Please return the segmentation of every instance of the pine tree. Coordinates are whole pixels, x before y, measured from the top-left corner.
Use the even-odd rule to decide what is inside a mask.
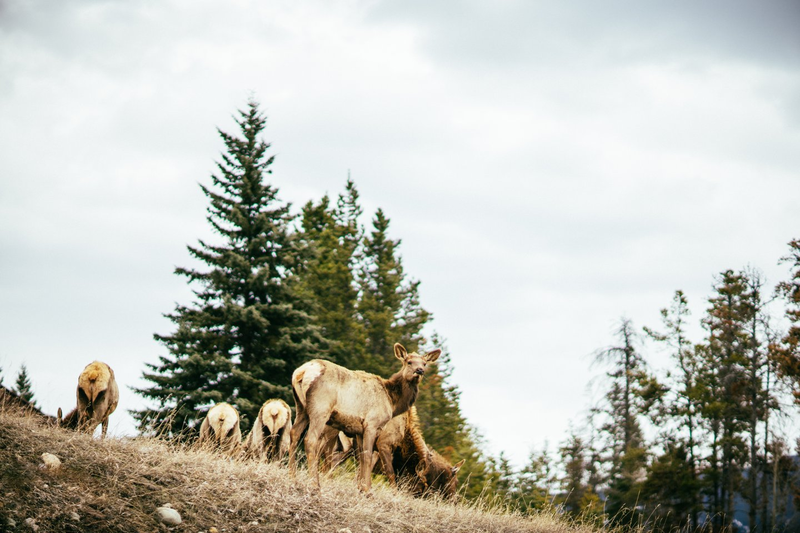
[[[641,486],[641,500],[647,507],[648,516],[658,527],[662,531],[696,531],[692,524],[692,516],[697,514],[698,501],[697,497],[699,481],[694,470],[694,466],[684,442],[677,439],[666,444],[664,453],[660,455],[648,466],[646,479]]]
[[[693,528],[697,528],[699,512],[701,508],[701,501],[697,474],[698,422],[697,378],[700,362],[686,333],[690,313],[687,300],[683,292],[679,290],[674,295],[671,306],[661,310],[663,333],[649,328],[644,328],[649,337],[656,341],[667,345],[678,368],[667,408],[667,414],[671,420],[675,421],[677,428],[670,426],[665,428],[663,438],[667,443],[666,451],[656,462],[649,471],[647,485],[652,495],[660,495],[659,491],[654,491],[652,476],[664,476],[666,471],[670,482],[685,481],[688,485],[680,487],[673,485],[669,489],[681,494],[682,498],[659,500],[659,512],[667,512],[670,521],[678,523],[677,518],[687,515],[689,523]],[[680,508],[672,509],[671,501]],[[684,475],[684,470],[688,470],[688,476]],[[690,500],[690,505],[686,505],[686,499]]]
[[[366,350],[364,370],[386,377],[396,371],[396,362],[391,348],[395,342],[400,342],[410,351],[416,350],[423,341],[421,334],[422,328],[430,318],[430,314],[421,307],[419,299],[419,281],[408,281],[398,251],[401,241],[388,238],[389,220],[379,208],[373,220],[373,230],[364,240],[364,266],[360,276],[362,296],[358,308],[366,332]]]
[[[559,448],[560,461],[563,473],[559,481],[561,490],[556,502],[564,511],[572,516],[577,517],[588,511],[590,507],[595,506],[599,499],[591,490],[587,483],[588,474],[587,463],[587,450],[583,439],[572,430],[566,440]]]
[[[153,385],[137,391],[157,403],[157,408],[134,413],[143,428],[158,425],[174,432],[196,428],[205,408],[216,402],[227,401],[235,405],[242,415],[242,424],[248,425],[266,399],[274,397],[290,400],[291,372],[304,361],[321,354],[324,340],[311,322],[311,305],[301,295],[295,276],[300,258],[297,240],[290,230],[290,205],[279,202],[276,188],[265,182],[274,158],[266,153],[270,146],[259,137],[267,124],[255,101],[249,101],[246,110],[239,111],[236,122],[240,130],[238,137],[218,130],[226,149],[211,179],[213,187],[200,186],[210,203],[207,220],[222,242],[215,244],[200,241],[199,246],[188,248],[191,255],[206,266],[205,270],[181,267],[174,270],[197,288],[194,292],[197,301],[188,306],[177,305],[174,313],[166,315],[176,326],[174,334],[153,336],[170,351],[158,364],[150,364],[143,377]]]
[[[733,519],[734,496],[741,485],[741,465],[747,462],[746,445],[743,435],[748,417],[746,407],[748,399],[749,382],[746,370],[749,339],[746,327],[748,320],[748,309],[744,301],[747,288],[744,276],[728,269],[716,278],[715,293],[709,300],[710,305],[703,323],[708,332],[706,343],[695,348],[704,360],[698,378],[698,388],[701,401],[700,411],[711,435],[710,452],[707,471],[703,474],[710,484],[709,500],[711,505],[708,511],[717,528],[729,527]]]
[[[539,450],[534,449],[530,452],[527,463],[519,473],[517,477],[517,482],[514,488],[514,494],[519,509],[524,512],[529,513],[545,509],[553,503],[555,494],[556,476],[553,461],[548,450],[548,446],[547,443]]]
[[[21,399],[31,404],[32,406],[37,407],[32,389],[32,387],[27,370],[26,365],[22,364],[16,380],[15,391]]]
[[[788,245],[790,249],[789,254],[781,259],[780,263],[788,263],[791,269],[788,280],[780,282],[776,288],[778,295],[782,297],[786,305],[785,310],[785,316],[789,322],[789,327],[779,344],[774,345],[774,353],[780,375],[790,383],[793,389],[792,393],[796,403],[800,406],[800,239],[794,239]]]
[[[610,385],[605,397],[605,408],[606,422],[602,428],[609,441],[610,455],[608,459],[610,466],[606,510],[610,518],[618,523],[632,524],[635,518],[635,510],[641,482],[644,478],[647,455],[646,445],[639,418],[648,413],[664,394],[664,389],[647,371],[646,363],[637,350],[638,339],[631,321],[623,318],[616,332],[620,344],[601,351],[596,355],[598,361],[609,364],[611,368],[607,375]]]
[[[302,210],[302,229],[301,238],[304,245],[305,260],[299,275],[299,289],[307,295],[313,306],[313,314],[325,337],[329,342],[329,359],[346,367],[358,367],[363,358],[364,350],[364,340],[363,327],[357,315],[358,289],[355,278],[360,252],[359,246],[363,231],[357,220],[362,211],[358,203],[358,192],[352,180],[348,179],[345,194],[339,196],[336,207],[332,207],[326,194],[317,205],[309,201]]]

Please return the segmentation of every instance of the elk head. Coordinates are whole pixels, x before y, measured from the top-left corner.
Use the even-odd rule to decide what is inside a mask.
[[[394,348],[395,355],[403,364],[402,375],[405,380],[414,383],[418,382],[424,374],[428,364],[437,360],[441,353],[441,349],[436,349],[423,355],[415,353],[409,354],[405,348],[399,343],[395,343]]]

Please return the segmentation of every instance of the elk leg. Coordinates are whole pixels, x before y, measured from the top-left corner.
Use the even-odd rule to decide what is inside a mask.
[[[369,427],[365,427],[363,432],[361,454],[359,489],[367,493],[371,490],[371,471],[373,463],[372,460],[372,454],[377,434],[375,430]]]
[[[297,417],[293,426],[290,432],[289,459],[289,469],[292,476],[296,475],[296,452],[300,441],[309,425],[309,418],[307,413],[304,409],[302,410],[298,407]]]
[[[321,438],[322,429],[313,424],[309,429],[305,439],[305,446],[307,458],[309,473],[312,477],[312,480],[315,485],[317,490],[321,489],[319,473],[320,469],[319,458],[319,453],[324,442]]]
[[[392,451],[391,446],[379,446],[377,450],[377,456],[373,461],[373,463],[377,463],[377,459],[380,459],[382,466],[383,472],[392,486],[396,486],[396,478],[392,462]]]
[[[109,424],[109,418],[107,417],[102,423],[101,438],[104,439],[106,438],[107,431]]]

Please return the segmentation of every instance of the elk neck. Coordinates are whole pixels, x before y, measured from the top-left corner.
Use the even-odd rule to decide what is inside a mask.
[[[419,379],[416,379],[410,382],[403,377],[402,371],[391,376],[389,379],[383,381],[384,386],[388,393],[393,407],[393,417],[406,412],[415,402],[418,393]]]

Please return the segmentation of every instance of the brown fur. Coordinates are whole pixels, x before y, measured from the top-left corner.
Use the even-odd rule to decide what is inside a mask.
[[[233,406],[224,401],[213,406],[208,412],[201,425],[198,446],[219,450],[230,455],[235,455],[240,451],[241,443],[241,435],[239,414]]]
[[[246,439],[244,445],[245,452],[248,457],[263,459],[271,461],[276,459],[280,460],[288,454],[292,421],[292,413],[287,403],[279,399],[273,399],[265,401],[261,408],[251,430]]]
[[[463,461],[454,467],[434,450],[427,446],[422,435],[415,406],[407,412],[391,420],[384,428],[377,440],[376,447],[380,461],[380,468],[375,457],[375,470],[384,472],[392,485],[396,485],[396,476],[407,481],[409,487],[414,494],[420,496],[424,494],[436,493],[448,498],[454,497],[457,489],[457,480],[456,475]]]
[[[299,367],[293,374],[292,383],[297,415],[292,431],[289,458],[290,471],[294,473],[296,469],[295,451],[305,432],[305,447],[310,471],[315,485],[319,489],[319,457],[326,443],[325,431],[328,426],[356,438],[356,448],[360,452],[357,482],[360,490],[368,492],[371,486],[372,453],[376,438],[384,426],[394,417],[407,411],[415,402],[418,392],[418,385],[428,363],[436,360],[442,351],[435,350],[423,356],[415,353],[409,354],[401,344],[394,344],[395,356],[403,362],[402,369],[388,379],[360,371],[353,371],[325,360],[313,360]]]
[[[116,409],[119,399],[119,392],[113,370],[105,363],[94,361],[85,367],[79,376],[76,393],[77,399],[77,407],[62,419],[60,407],[59,410],[58,423],[63,427],[74,429],[92,434],[98,426],[102,424],[101,438],[105,438],[109,423],[109,417]]]

